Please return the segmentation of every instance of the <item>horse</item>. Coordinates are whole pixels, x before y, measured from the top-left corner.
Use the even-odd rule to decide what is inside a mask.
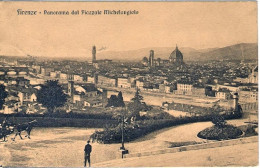
[[[37,120],[34,120],[27,123],[25,123],[19,124],[14,126],[14,131],[16,132],[14,138],[10,138],[14,141],[15,141],[16,136],[19,135],[20,139],[23,139],[21,135],[22,130],[23,131],[26,131],[27,133],[28,134],[24,137],[28,137],[29,140],[30,138],[30,134],[33,127],[37,122]]]

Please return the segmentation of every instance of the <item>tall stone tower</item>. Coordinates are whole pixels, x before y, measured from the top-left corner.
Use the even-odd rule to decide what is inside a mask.
[[[234,93],[233,98],[233,109],[236,111],[238,111],[238,99],[239,101],[238,93]]]
[[[150,50],[149,62],[149,66],[152,67],[154,66],[154,50]]]
[[[98,74],[96,72],[94,75],[94,84],[97,85],[98,83]]]
[[[93,46],[92,49],[92,63],[95,63],[96,61],[96,46]]]
[[[74,90],[74,75],[72,74],[68,74],[67,78],[68,80],[68,95],[72,97],[73,100]]]
[[[106,106],[108,102],[107,95],[107,90],[103,89],[102,94],[102,104],[104,108]]]

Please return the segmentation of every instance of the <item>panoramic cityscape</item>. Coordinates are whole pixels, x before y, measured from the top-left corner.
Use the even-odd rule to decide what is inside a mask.
[[[155,167],[187,167],[238,166],[258,166],[258,46],[256,33],[252,35],[241,33],[235,37],[226,32],[224,36],[210,32],[213,14],[220,9],[214,7],[216,2],[205,4],[201,2],[192,7],[188,2],[185,6],[175,3],[160,3],[162,9],[166,10],[171,6],[179,8],[175,14],[187,9],[194,8],[194,12],[204,19],[199,20],[209,31],[204,30],[208,37],[194,38],[201,42],[192,41],[192,28],[186,28],[187,22],[181,24],[186,32],[178,32],[181,36],[173,35],[167,38],[173,31],[169,28],[158,26],[162,19],[145,21],[145,26],[133,17],[142,17],[149,4],[142,8],[134,3],[123,6],[139,11],[137,15],[125,16],[117,16],[117,18],[101,18],[104,22],[108,19],[107,31],[98,25],[91,25],[88,30],[78,27],[77,31],[72,30],[57,18],[62,16],[53,16],[55,21],[40,17],[37,21],[26,16],[12,16],[20,26],[26,22],[33,27],[30,31],[33,35],[24,38],[28,32],[21,33],[15,29],[10,37],[4,36],[0,48],[0,167]],[[238,4],[234,9],[217,4],[227,13],[248,6],[242,15],[248,16],[247,20],[240,20],[237,13],[231,16],[232,24],[241,24],[237,31],[242,32],[251,28],[255,31],[255,2]],[[43,25],[42,30],[38,27],[41,21],[55,25],[64,26],[64,30],[48,29]],[[216,31],[222,32],[226,22],[217,17]],[[165,14],[165,25],[170,25],[172,15]],[[7,21],[3,30],[8,31],[14,21]],[[140,28],[133,34],[129,28],[132,24]],[[81,19],[70,18],[72,22],[81,25]],[[111,20],[121,25],[122,31],[115,27]],[[183,20],[192,22],[193,13]],[[146,25],[151,26],[154,33],[149,34]],[[99,19],[89,18],[91,23],[95,24]],[[234,27],[230,26],[225,30],[232,32]],[[49,5],[45,4],[36,10],[38,11]],[[212,12],[208,19],[202,16]],[[163,33],[154,28],[162,29],[168,33]],[[114,3],[106,3],[108,9]],[[19,4],[27,10],[27,4]],[[81,40],[86,32],[88,38]],[[119,17],[129,17],[129,22],[124,19]],[[24,41],[18,44],[16,38]],[[209,37],[216,35],[215,40]],[[203,6],[208,6],[212,11]]]

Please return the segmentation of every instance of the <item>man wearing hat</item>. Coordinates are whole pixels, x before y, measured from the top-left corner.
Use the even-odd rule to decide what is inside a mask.
[[[85,150],[84,148],[85,154],[84,167],[86,167],[86,164],[88,161],[89,165],[90,168],[90,154],[92,150],[92,147],[89,143],[91,142],[88,140],[86,145],[85,146]]]

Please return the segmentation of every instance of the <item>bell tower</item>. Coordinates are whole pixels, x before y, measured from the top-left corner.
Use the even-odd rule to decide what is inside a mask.
[[[67,78],[68,80],[68,95],[72,97],[73,99],[74,91],[74,75],[72,74],[68,74]]]
[[[154,65],[154,50],[150,50],[149,63],[150,67],[153,67]]]
[[[95,63],[96,61],[96,48],[95,44],[92,48],[92,63]]]
[[[238,111],[238,99],[239,101],[238,93],[234,93],[233,98],[233,107],[235,111]]]

